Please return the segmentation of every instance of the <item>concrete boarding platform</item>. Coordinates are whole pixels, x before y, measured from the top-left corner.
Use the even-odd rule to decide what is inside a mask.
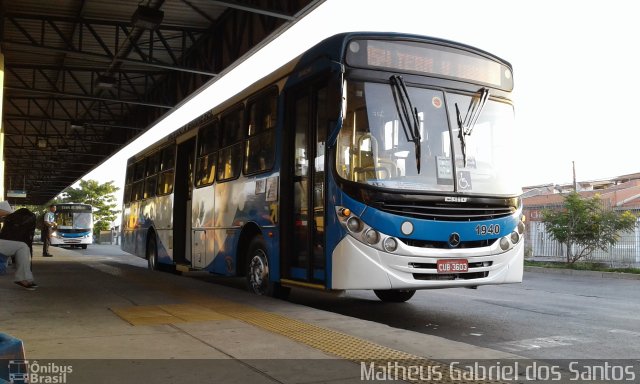
[[[518,356],[323,311],[271,298],[253,295],[238,289],[184,276],[146,270],[146,261],[122,252],[115,246],[94,245],[85,251],[52,248],[53,258],[44,258],[35,253],[32,271],[39,286],[35,291],[28,291],[14,284],[12,272],[0,277],[0,331],[22,340],[31,372],[38,371],[42,382],[91,383],[122,383],[146,381],[157,383],[190,383],[213,382],[236,383],[292,383],[317,382],[354,383],[363,381],[363,362],[414,364],[426,366],[457,359],[518,359]]]

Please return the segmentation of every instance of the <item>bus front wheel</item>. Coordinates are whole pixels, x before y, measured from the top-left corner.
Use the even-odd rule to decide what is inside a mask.
[[[247,287],[250,292],[260,295],[272,295],[272,286],[269,280],[269,266],[265,243],[261,236],[256,236],[251,242],[249,246],[246,260],[248,261],[246,279],[247,277]]]
[[[391,302],[398,303],[405,302],[413,297],[417,290],[374,290],[375,295],[383,302]]]
[[[265,295],[274,297],[285,300],[287,299],[290,293],[291,289],[283,286],[279,283],[270,281],[269,264],[265,243],[262,236],[257,236],[251,241],[246,255],[247,265],[247,271],[246,275],[247,283],[247,287],[250,292],[260,295]]]

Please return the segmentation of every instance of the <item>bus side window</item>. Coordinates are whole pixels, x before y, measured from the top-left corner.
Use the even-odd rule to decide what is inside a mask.
[[[131,201],[137,201],[142,199],[143,197],[144,182],[142,180],[133,184],[132,188],[131,197]]]
[[[173,170],[169,170],[160,174],[159,175],[157,186],[157,195],[164,195],[171,194],[173,191],[174,174]]]
[[[157,178],[154,174],[154,176],[148,177],[145,181],[144,194],[143,198],[150,198],[155,196],[156,195],[157,183]]]
[[[219,151],[217,167],[217,181],[225,181],[235,179],[239,176],[242,165],[243,147],[243,143],[244,134],[242,122],[243,111],[243,107],[239,107],[223,116],[220,121],[220,127],[222,134],[222,147],[225,147]]]
[[[123,198],[123,203],[126,204],[130,202],[131,200],[131,191],[133,179],[133,165],[128,165],[127,167],[125,179],[125,184]]]
[[[242,163],[242,142],[223,149],[219,152],[217,170],[217,177],[218,181],[225,181],[234,179],[239,176]]]
[[[217,157],[217,151],[219,147],[220,135],[220,127],[218,121],[216,120],[201,128],[198,133],[197,157],[195,175],[195,184],[196,188],[209,185],[214,183]]]
[[[213,153],[211,154],[202,156],[197,159],[196,170],[196,187],[200,187],[210,185],[214,182],[217,156],[217,153]]]
[[[275,135],[273,129],[276,125],[277,101],[277,88],[272,88],[249,102],[247,107],[248,111],[248,127],[247,132],[249,136],[246,143],[244,170],[244,174],[253,174],[272,169],[275,158]]]

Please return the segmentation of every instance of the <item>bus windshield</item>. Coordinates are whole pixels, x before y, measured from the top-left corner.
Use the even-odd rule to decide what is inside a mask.
[[[64,212],[58,213],[56,215],[56,221],[58,224],[57,229],[82,229],[86,230],[92,228],[92,212]]]
[[[344,179],[384,189],[400,190],[454,192],[511,196],[522,193],[520,187],[514,180],[516,159],[513,155],[515,139],[514,114],[512,105],[488,99],[481,110],[470,134],[463,135],[464,141],[459,139],[456,104],[463,117],[474,100],[482,96],[456,94],[434,89],[420,88],[408,86],[406,102],[398,99],[391,84],[350,81],[347,86],[347,107],[337,145],[336,164],[338,174]],[[410,127],[402,114],[408,104],[412,106]]]

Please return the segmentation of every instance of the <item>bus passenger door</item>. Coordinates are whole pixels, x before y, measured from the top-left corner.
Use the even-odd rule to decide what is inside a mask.
[[[289,181],[282,188],[291,188],[286,192],[287,199],[282,203],[289,204],[285,212],[291,212],[282,219],[288,221],[283,227],[284,231],[283,238],[287,244],[283,244],[282,274],[285,279],[298,280],[320,286],[326,286],[326,267],[324,229],[325,205],[325,158],[324,154],[327,131],[326,104],[327,86],[323,83],[310,87],[306,86],[289,96],[290,122],[288,126],[291,135],[287,134],[288,158],[285,163]]]
[[[195,152],[195,138],[191,138],[184,142],[178,144],[177,149],[175,179],[173,209],[174,209],[173,226],[173,253],[174,263],[180,264],[184,264],[188,263],[191,257],[191,198],[193,187],[193,176]]]

